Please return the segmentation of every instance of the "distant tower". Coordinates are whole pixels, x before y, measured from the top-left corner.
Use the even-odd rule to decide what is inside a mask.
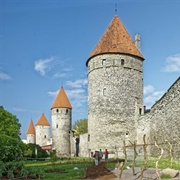
[[[70,140],[71,122],[71,115],[72,107],[65,92],[63,87],[62,86],[51,108],[52,118],[52,142],[53,140],[52,148],[56,150],[57,156],[70,156]]]
[[[47,145],[47,141],[49,141],[50,137],[50,124],[44,114],[43,112],[38,121],[39,122],[37,122],[35,127],[36,131],[36,144],[39,144],[37,145],[42,146]]]
[[[26,134],[27,140],[28,145],[30,143],[35,144],[35,130],[34,125],[32,120],[31,120]]]
[[[121,146],[122,140],[124,140],[128,137],[134,139],[136,135],[135,123],[139,115],[143,114],[143,62],[144,58],[135,45],[132,39],[118,16],[114,16],[114,17],[110,24],[95,48],[88,59],[86,65],[88,68],[88,125],[89,143],[89,147],[91,150],[100,149],[113,149]]]

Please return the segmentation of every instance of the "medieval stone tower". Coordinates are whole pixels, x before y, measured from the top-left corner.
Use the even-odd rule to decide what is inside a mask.
[[[35,127],[36,131],[36,144],[40,145],[41,146],[46,145],[48,140],[50,139],[50,124],[44,114],[43,112],[38,121],[39,122],[37,122]]]
[[[92,150],[102,148],[114,149],[121,142],[127,138],[136,137],[136,130],[135,125],[139,115],[143,114],[143,62],[144,58],[138,49],[118,16],[115,16],[88,59],[86,65],[88,68],[88,123],[89,149]]]
[[[35,142],[35,133],[36,135],[34,125],[32,119],[31,120],[26,134],[27,139],[27,143],[30,143],[35,144],[36,140]]]
[[[72,107],[65,92],[63,87],[62,86],[51,108],[52,120],[52,137],[53,141],[52,148],[56,150],[57,156],[61,156],[59,157],[65,156],[69,156],[71,152],[69,151],[71,150],[70,145],[70,140],[71,122],[72,120],[71,115]]]

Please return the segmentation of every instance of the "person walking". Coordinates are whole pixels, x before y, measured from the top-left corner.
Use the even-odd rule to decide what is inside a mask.
[[[108,157],[109,153],[107,149],[105,149],[105,154],[104,152],[105,156],[105,161],[107,162],[108,161]]]
[[[99,161],[98,159],[99,163],[100,163],[103,157],[103,153],[101,149],[100,148],[99,155]]]
[[[99,151],[95,151],[94,157],[95,159],[95,165],[98,165],[99,157]]]

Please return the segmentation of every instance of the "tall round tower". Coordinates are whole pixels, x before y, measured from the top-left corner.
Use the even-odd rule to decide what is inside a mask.
[[[36,135],[34,125],[32,119],[31,120],[26,134],[27,140],[28,145],[30,143],[35,144],[35,133]]]
[[[86,65],[88,68],[88,123],[89,143],[89,147],[91,150],[100,149],[113,149],[116,147],[120,147],[122,142],[126,137],[135,139],[136,133],[135,124],[139,115],[143,113],[143,62],[144,58],[138,49],[118,16],[115,16],[108,27],[100,40],[88,59]]]
[[[65,92],[63,87],[62,86],[51,108],[52,120],[52,142],[53,140],[52,148],[56,150],[57,156],[61,157],[64,156],[70,156],[70,140],[71,122],[71,115],[72,107]]]
[[[47,143],[50,139],[50,124],[47,119],[45,115],[44,114],[43,112],[38,121],[39,122],[37,122],[35,127],[36,131],[36,145],[37,143],[40,147],[41,146],[47,145]]]

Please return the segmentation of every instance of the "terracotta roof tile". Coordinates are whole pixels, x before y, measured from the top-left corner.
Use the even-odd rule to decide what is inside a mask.
[[[35,130],[34,125],[32,120],[31,120],[27,131],[26,134],[34,134],[35,136]]]
[[[142,58],[144,61],[144,58],[142,54],[140,53],[128,32],[126,29],[118,16],[115,16],[108,27],[100,40],[91,54],[86,63],[87,66],[89,60],[93,57],[100,54],[109,53],[121,53],[133,55]]]
[[[56,98],[51,108],[51,109],[56,108],[68,108],[72,109],[72,107],[65,92],[63,87],[62,86],[57,96],[56,97]]]
[[[44,114],[43,112],[39,119],[37,123],[36,122],[36,127],[37,125],[44,126],[50,126],[50,124]]]

